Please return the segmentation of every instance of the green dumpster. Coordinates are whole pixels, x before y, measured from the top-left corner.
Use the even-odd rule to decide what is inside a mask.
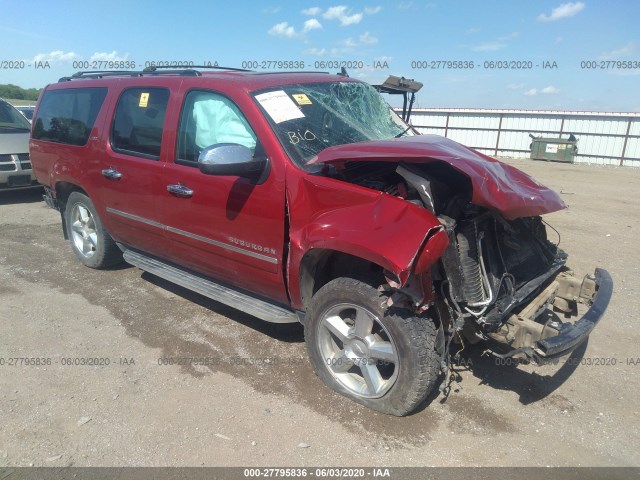
[[[530,134],[532,141],[530,146],[531,150],[530,158],[537,160],[555,161],[569,163],[574,163],[575,157],[577,153],[577,138],[571,133],[568,139],[545,137],[536,137]]]

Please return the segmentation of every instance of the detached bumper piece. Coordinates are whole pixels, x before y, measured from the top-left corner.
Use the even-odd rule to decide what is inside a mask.
[[[603,269],[597,268],[595,271],[595,284],[596,292],[591,305],[583,317],[572,324],[563,324],[558,335],[537,341],[534,345],[532,355],[537,362],[542,363],[568,354],[586,340],[591,332],[601,319],[611,299],[613,287],[613,282],[609,273]]]

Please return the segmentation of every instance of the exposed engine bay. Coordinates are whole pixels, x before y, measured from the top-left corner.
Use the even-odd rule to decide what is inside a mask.
[[[578,281],[565,266],[567,255],[548,239],[545,224],[539,215],[506,220],[499,212],[472,204],[472,184],[465,175],[440,162],[423,163],[345,162],[343,168],[329,173],[336,178],[398,197],[432,212],[447,232],[449,245],[431,274],[438,305],[437,310],[449,338],[456,336],[461,343],[476,343],[482,340],[493,340],[507,347],[508,353],[489,352],[499,356],[514,356],[541,361],[545,354],[535,342],[558,335],[564,328],[564,320],[543,314],[551,307],[568,318],[577,316],[577,303],[590,305],[597,290],[593,275]]]

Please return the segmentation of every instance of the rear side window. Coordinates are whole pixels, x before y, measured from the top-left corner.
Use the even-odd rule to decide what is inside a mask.
[[[32,137],[35,139],[80,146],[85,145],[107,93],[107,88],[82,88],[78,89],[50,90],[43,94],[35,121]]]
[[[117,105],[111,136],[111,144],[113,149],[120,152],[152,159],[158,159],[160,155],[160,150],[165,117],[169,96],[169,90],[162,88],[143,88],[126,89],[122,94]]]

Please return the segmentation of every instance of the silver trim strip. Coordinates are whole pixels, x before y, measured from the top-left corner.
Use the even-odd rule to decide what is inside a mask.
[[[178,234],[235,252],[274,264],[278,264],[279,262],[277,258],[264,255],[256,252],[250,251],[222,242],[198,235],[173,227],[165,225],[155,221],[129,213],[108,207],[106,207],[107,212],[111,213],[136,221],[159,228],[163,230]]]

